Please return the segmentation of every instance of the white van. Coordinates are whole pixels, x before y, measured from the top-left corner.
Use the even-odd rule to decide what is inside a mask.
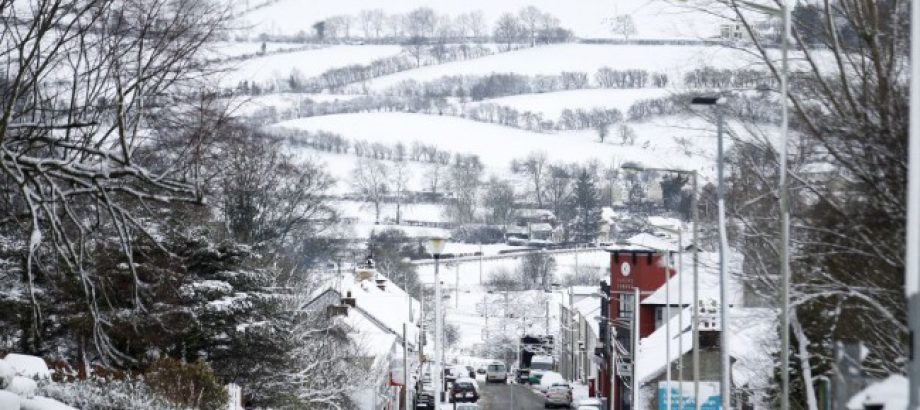
[[[505,366],[502,362],[495,361],[491,363],[487,366],[486,373],[486,383],[495,382],[507,383],[507,370]]]

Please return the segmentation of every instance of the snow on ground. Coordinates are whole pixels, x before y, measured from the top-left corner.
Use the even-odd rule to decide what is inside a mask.
[[[221,58],[241,56],[254,55],[262,51],[263,44],[266,53],[281,52],[288,50],[308,47],[317,48],[324,47],[319,45],[311,46],[306,46],[302,44],[254,41],[229,41],[227,42],[217,42],[208,44],[206,54],[207,58]]]
[[[719,27],[710,7],[707,11],[693,10],[674,2],[639,0],[619,0],[612,2],[601,0],[580,0],[575,7],[570,3],[553,0],[520,0],[514,1],[468,0],[460,2],[453,0],[404,0],[397,2],[382,0],[341,0],[329,3],[306,2],[298,0],[282,0],[270,6],[247,13],[244,19],[248,26],[254,26],[245,33],[254,36],[263,33],[292,35],[302,30],[309,32],[309,26],[315,22],[338,14],[349,14],[355,16],[362,10],[378,8],[383,9],[389,14],[406,13],[418,7],[429,7],[439,14],[455,15],[480,10],[484,13],[488,33],[502,13],[509,12],[516,15],[521,8],[532,5],[558,18],[562,26],[573,30],[577,36],[607,38],[615,37],[605,20],[613,16],[626,14],[633,17],[637,33],[630,38],[676,38],[695,39],[718,35]],[[351,26],[351,35],[364,35],[357,23]]]
[[[51,373],[44,359],[35,356],[12,353],[6,356],[3,360],[13,369],[16,375],[31,378],[39,377],[40,378],[49,378]]]
[[[514,73],[522,75],[557,75],[564,71],[587,72],[591,80],[599,68],[608,67],[615,70],[638,69],[667,73],[673,77],[672,82],[680,81],[680,74],[699,67],[708,66],[719,68],[737,68],[754,66],[756,59],[749,52],[720,46],[614,45],[579,44],[572,43],[536,47],[470,60],[466,60],[425,67],[381,77],[367,82],[371,90],[383,90],[406,80],[429,81],[448,75],[485,75],[493,73]]]
[[[512,107],[521,112],[541,113],[548,119],[557,120],[565,109],[575,110],[580,109],[590,110],[597,107],[604,108],[616,108],[625,114],[635,101],[645,99],[659,98],[669,95],[670,90],[659,88],[644,88],[640,89],[595,89],[573,90],[535,94],[525,94],[484,100],[470,105],[482,104],[486,103]]]
[[[906,410],[908,407],[908,402],[909,382],[907,378],[901,375],[893,375],[881,381],[874,383],[853,397],[847,402],[846,406],[848,410],[862,410],[865,404],[882,404],[885,410]]]
[[[234,87],[240,82],[245,81],[263,83],[270,81],[286,81],[292,73],[293,68],[297,70],[304,79],[316,76],[327,70],[355,64],[367,64],[374,60],[398,55],[403,51],[399,45],[367,45],[363,46],[341,45],[329,47],[286,53],[268,55],[230,64],[231,69],[218,80],[224,86]]]
[[[363,113],[359,114],[341,114],[284,121],[271,127],[317,131],[324,130],[340,134],[351,140],[362,140],[393,145],[400,142],[410,147],[413,141],[436,145],[441,149],[455,153],[476,154],[487,167],[493,170],[507,170],[512,159],[525,157],[533,151],[546,151],[552,162],[559,161],[585,163],[592,158],[605,163],[614,158],[642,163],[647,166],[684,169],[697,169],[710,164],[711,153],[715,151],[714,134],[702,120],[695,118],[683,119],[683,128],[673,128],[673,122],[652,122],[633,125],[638,137],[636,145],[624,146],[614,141],[599,143],[594,131],[580,131],[555,134],[544,134],[451,117],[403,113]],[[676,137],[687,137],[693,145],[689,154],[677,143]]]

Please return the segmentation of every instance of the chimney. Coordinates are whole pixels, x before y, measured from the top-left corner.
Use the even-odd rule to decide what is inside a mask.
[[[341,305],[331,305],[327,306],[326,312],[328,317],[343,316],[348,316],[348,310],[349,306],[345,304]]]
[[[352,295],[351,291],[348,291],[345,297],[341,299],[341,304],[338,306],[348,306],[355,307],[356,305],[356,299],[352,297]]]

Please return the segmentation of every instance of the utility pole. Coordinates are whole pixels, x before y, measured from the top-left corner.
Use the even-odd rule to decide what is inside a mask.
[[[460,261],[455,259],[455,308],[459,309],[459,286],[460,288],[459,279],[459,271]]]
[[[633,313],[632,331],[631,364],[631,383],[632,387],[631,391],[632,399],[631,401],[633,409],[636,409],[640,399],[639,390],[639,382],[637,376],[638,351],[640,334],[640,291],[638,287],[634,288]]]
[[[482,285],[483,281],[483,259],[482,244],[480,241],[479,246],[479,284]]]
[[[670,295],[670,276],[671,278],[670,265],[670,250],[665,250],[663,257],[664,257],[665,271],[665,291],[666,295],[665,316],[664,322],[666,337],[666,386],[666,409],[671,410],[672,408],[671,377],[671,364],[670,345],[671,333],[670,318],[671,320],[670,311],[671,302]]]
[[[409,397],[408,391],[409,385],[409,377],[408,354],[408,342],[407,331],[408,323],[403,322],[403,349],[404,347],[403,354],[404,378],[402,401],[404,404],[404,408],[409,409],[408,403]]]

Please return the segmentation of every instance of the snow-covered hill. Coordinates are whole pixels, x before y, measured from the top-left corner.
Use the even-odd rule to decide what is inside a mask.
[[[700,119],[685,119],[669,122],[634,124],[634,128],[639,137],[634,145],[623,146],[612,138],[605,143],[599,143],[595,131],[564,132],[556,134],[544,134],[446,116],[400,113],[363,113],[321,116],[287,121],[275,124],[271,128],[280,128],[335,132],[351,140],[362,140],[393,145],[401,142],[408,147],[415,141],[436,145],[441,149],[456,153],[476,154],[489,169],[507,169],[512,159],[520,159],[535,151],[546,151],[553,162],[558,161],[584,163],[593,159],[605,164],[613,160],[642,162],[650,166],[690,169],[701,167],[710,155],[687,155],[674,138],[682,136],[701,143],[698,149],[713,152],[715,145],[699,139],[714,135]],[[673,128],[674,124],[681,124],[681,128]]]
[[[382,90],[406,80],[425,82],[449,75],[485,75],[493,73],[514,73],[524,75],[557,75],[564,71],[587,72],[591,79],[599,68],[608,67],[615,70],[640,69],[677,76],[690,70],[706,66],[728,68],[752,67],[755,61],[754,57],[745,51],[719,46],[634,45],[574,44],[551,45],[529,48],[480,58],[424,67],[378,78],[368,82],[372,90]]]
[[[294,0],[281,0],[269,6],[247,13],[245,19],[248,33],[256,37],[259,33],[292,35],[302,30],[310,33],[312,23],[332,16],[345,14],[357,16],[360,11],[377,8],[385,10],[388,14],[405,13],[419,7],[430,7],[440,14],[455,15],[482,10],[490,27],[505,12],[516,13],[524,7],[532,5],[559,18],[562,26],[572,29],[577,36],[589,38],[615,38],[606,20],[616,15],[632,15],[638,33],[633,38],[658,39],[693,39],[711,37],[719,34],[718,20],[705,11],[696,10],[682,3],[668,0],[579,0],[575,3],[553,0],[464,0],[401,0],[397,2],[386,0],[340,0],[333,2]],[[351,28],[353,35],[358,35],[360,31],[358,23]]]

